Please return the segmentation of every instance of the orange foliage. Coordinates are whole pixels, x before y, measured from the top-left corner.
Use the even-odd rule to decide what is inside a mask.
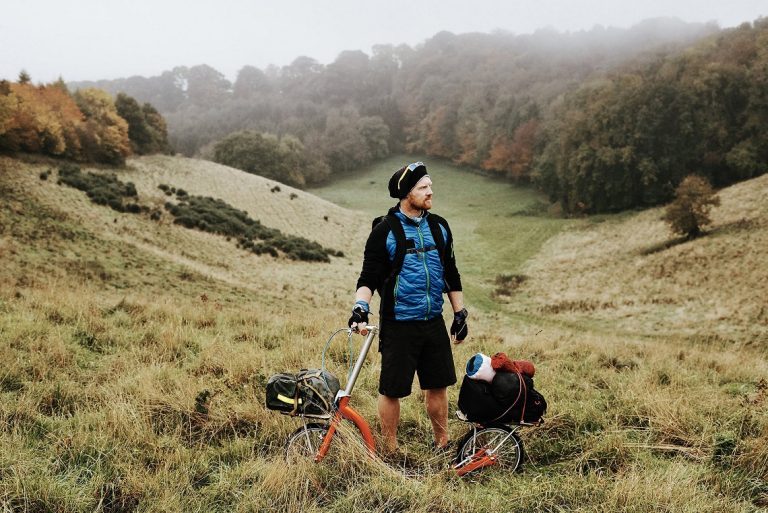
[[[108,93],[98,90],[88,90],[77,96],[88,109],[87,116],[62,83],[36,86],[28,82],[10,84],[4,81],[0,96],[0,150],[21,151],[67,157],[76,160],[92,160],[111,163],[121,163],[129,153],[129,145],[127,123],[117,115],[113,100]]]
[[[489,157],[483,163],[484,169],[502,171],[515,180],[528,180],[532,164],[537,132],[539,123],[534,118],[516,127],[512,139],[502,136],[497,136],[493,141]]]
[[[126,156],[130,155],[130,145],[127,122],[119,116],[113,99],[107,92],[93,88],[75,92],[75,99],[81,110],[85,115],[86,120],[84,129],[80,131],[80,135],[84,152],[89,159],[101,162],[115,164],[122,164]]]
[[[476,129],[475,123],[467,122],[457,124],[456,133],[457,142],[460,148],[460,152],[459,156],[454,158],[454,162],[460,165],[474,165],[477,157],[478,149]]]
[[[444,105],[435,111],[430,113],[424,122],[426,125],[426,150],[429,155],[445,157],[450,157],[453,153],[452,141],[455,118],[455,113],[452,114]]]
[[[59,156],[77,157],[79,153],[79,140],[77,134],[78,126],[82,124],[82,114],[67,91],[58,85],[36,86],[29,83],[10,84],[8,94],[2,97],[0,111],[5,112],[0,117],[0,147],[16,151],[38,152]]]

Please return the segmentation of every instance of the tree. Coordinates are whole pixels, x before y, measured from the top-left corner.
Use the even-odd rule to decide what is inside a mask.
[[[204,107],[220,107],[222,103],[226,102],[230,95],[231,83],[226,79],[224,75],[208,65],[198,65],[189,69],[186,76],[187,82],[187,95],[188,99],[192,104]]]
[[[144,155],[169,151],[169,145],[167,139],[167,128],[163,118],[151,104],[146,103],[142,106],[132,97],[124,93],[118,93],[115,102],[117,112],[128,124],[128,132],[132,150],[134,154]]]
[[[147,150],[150,153],[173,153],[168,140],[167,125],[165,120],[152,104],[148,103],[144,103],[142,109],[147,126],[151,136],[152,144]]]
[[[265,94],[271,91],[272,86],[266,74],[259,69],[253,66],[244,66],[238,73],[237,78],[234,84],[233,93],[233,97],[239,99],[251,99],[255,98],[260,94]]]
[[[675,191],[675,200],[667,208],[663,218],[670,226],[673,232],[684,235],[691,240],[702,235],[702,227],[711,223],[709,214],[712,207],[720,205],[720,198],[716,196],[708,180],[698,175],[690,175],[685,177]]]
[[[137,154],[143,154],[150,153],[149,149],[151,148],[153,141],[152,135],[147,124],[144,113],[139,104],[134,98],[124,93],[118,93],[115,101],[115,105],[117,112],[128,124],[128,133],[131,145],[132,151]]]
[[[302,166],[304,149],[301,143],[295,137],[287,136],[281,142],[275,135],[246,130],[230,134],[214,146],[213,160],[219,163],[294,186],[304,186],[305,180],[300,168]]]
[[[92,89],[79,90],[73,95],[78,106],[86,118],[85,124],[80,133],[84,156],[88,160],[105,163],[122,165],[130,152],[130,142],[128,132],[128,124],[118,113],[112,98],[108,93],[102,90],[91,88]]]

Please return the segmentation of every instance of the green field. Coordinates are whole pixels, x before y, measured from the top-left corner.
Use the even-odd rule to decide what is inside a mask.
[[[455,250],[468,304],[490,311],[498,311],[499,305],[491,298],[497,276],[519,274],[524,263],[538,252],[544,242],[562,230],[572,226],[575,222],[548,216],[546,198],[530,188],[514,186],[503,180],[486,177],[439,160],[425,159],[434,189],[433,211],[446,218],[451,226],[456,242]],[[362,224],[369,223],[373,218],[384,214],[396,201],[388,196],[387,183],[392,173],[404,164],[418,159],[414,157],[396,156],[366,168],[352,177],[335,181],[329,185],[308,191],[341,206],[363,212]]]
[[[451,221],[471,312],[469,340],[453,349],[458,372],[476,351],[528,359],[536,364],[536,386],[550,403],[545,425],[521,432],[527,453],[521,474],[488,471],[463,480],[448,471],[448,459],[430,452],[431,430],[417,385],[403,404],[399,439],[408,463],[368,458],[352,430],[344,427],[331,462],[286,465],[281,456],[282,443],[300,422],[264,409],[264,385],[270,374],[318,366],[326,337],[346,322],[370,221],[394,202],[386,196],[386,180],[402,162],[394,158],[315,192],[346,209],[308,194],[208,162],[170,157],[147,157],[114,172],[120,180],[135,182],[141,203],[160,209],[167,199],[158,183],[220,198],[284,233],[308,237],[346,253],[322,265],[252,254],[237,248],[234,240],[177,226],[168,215],[122,214],[91,203],[82,192],[56,184],[55,165],[0,158],[0,478],[0,512],[392,512],[579,511],[756,512],[768,508],[768,314],[765,305],[768,240],[768,175],[721,191],[722,203],[709,236],[661,251],[651,251],[670,237],[657,210],[580,220],[549,218],[537,194],[434,161],[435,211]],[[375,425],[379,355],[373,350],[360,374],[353,405]],[[329,352],[329,364],[339,377],[346,374],[347,343],[340,340]],[[468,429],[465,424],[451,417],[448,431],[455,441]],[[525,275],[523,282],[496,282],[497,275]],[[449,389],[451,410],[455,409],[458,389]]]

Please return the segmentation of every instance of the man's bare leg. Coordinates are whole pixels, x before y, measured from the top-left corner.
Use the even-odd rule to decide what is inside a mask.
[[[448,417],[448,407],[447,388],[441,388],[437,389],[431,389],[425,390],[425,402],[428,415],[431,421],[437,446],[440,447],[447,445],[448,441],[447,423]]]
[[[381,429],[384,440],[384,450],[389,453],[396,451],[398,447],[397,438],[397,428],[399,423],[400,413],[400,400],[397,398],[393,398],[379,394],[378,401],[378,411],[381,425]]]

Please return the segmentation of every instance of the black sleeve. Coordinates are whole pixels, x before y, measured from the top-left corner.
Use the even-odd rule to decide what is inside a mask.
[[[365,246],[363,263],[361,272],[358,280],[356,290],[365,285],[373,291],[379,290],[383,282],[388,275],[391,269],[391,264],[386,245],[387,237],[390,231],[389,225],[386,221],[382,221],[374,227],[369,236]]]
[[[462,285],[459,271],[458,270],[455,258],[454,249],[454,243],[452,233],[447,222],[443,219],[441,219],[448,235],[446,242],[444,257],[444,278],[447,287],[447,291],[462,291]]]

